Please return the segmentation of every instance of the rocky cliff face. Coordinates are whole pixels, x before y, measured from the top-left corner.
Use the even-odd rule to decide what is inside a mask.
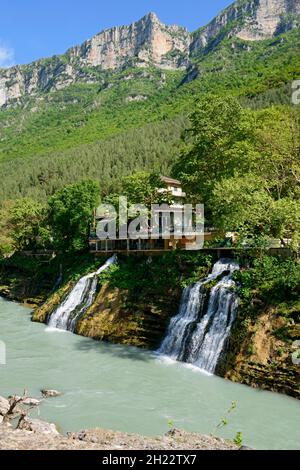
[[[64,88],[76,81],[94,82],[96,78],[86,70],[90,67],[96,67],[100,70],[112,70],[121,69],[127,66],[144,67],[150,65],[164,69],[174,70],[184,68],[188,65],[191,37],[186,29],[178,26],[165,26],[154,13],[148,13],[145,17],[129,26],[118,27],[103,31],[81,45],[68,50],[65,55],[43,60],[24,66],[19,66],[0,70],[0,107],[12,100],[41,91],[58,90]]]
[[[0,70],[0,106],[5,105],[9,102],[22,96],[64,88],[77,81],[94,82],[96,77],[89,73],[89,68],[97,68],[101,70],[118,70],[128,66],[143,67],[150,65],[164,69],[174,70],[187,68],[190,64],[190,59],[208,47],[212,48],[225,37],[236,36],[241,39],[251,41],[269,38],[299,25],[300,5],[299,0],[238,0],[219,15],[205,27],[192,34],[182,27],[163,25],[154,13],[150,13],[140,20],[129,26],[118,27],[103,31],[81,45],[72,48],[64,55],[38,61],[28,65],[9,68]]]
[[[129,26],[118,27],[104,31],[95,36],[81,46],[70,49],[68,52],[72,59],[77,58],[80,64],[94,66],[99,66],[103,69],[115,69],[128,65],[145,66],[151,64],[157,67],[168,69],[175,69],[187,66],[190,41],[190,35],[187,30],[178,26],[167,26],[161,23],[154,13],[150,13],[139,21]]]
[[[252,41],[267,39],[281,33],[299,26],[299,18],[296,17],[300,14],[300,4],[299,0],[239,0],[219,14],[216,18],[205,27],[194,33],[194,38],[191,45],[191,51],[194,52],[205,48],[210,45],[213,46],[225,37],[235,36],[243,40]]]
[[[251,1],[249,7],[249,13],[242,28],[238,32],[237,36],[246,40],[256,40],[268,38],[297,26],[297,21],[295,15],[300,14],[300,4],[299,0],[262,0],[258,1]]]
[[[250,318],[245,319],[246,310],[244,305],[240,304],[238,317],[231,334],[226,352],[218,365],[217,374],[233,381],[243,383],[255,387],[287,394],[296,398],[300,399],[300,374],[299,365],[293,364],[292,356],[295,351],[293,345],[300,337],[300,324],[299,301],[261,308],[260,302],[256,306],[256,315]]]

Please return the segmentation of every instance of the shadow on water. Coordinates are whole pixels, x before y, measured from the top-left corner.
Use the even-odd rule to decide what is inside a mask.
[[[150,351],[141,350],[133,346],[128,346],[113,344],[111,344],[105,341],[95,340],[85,338],[85,339],[77,341],[75,345],[76,349],[82,352],[87,352],[92,351],[102,355],[106,355],[112,357],[117,357],[123,359],[129,359],[132,361],[137,361],[150,362],[153,360],[153,356]]]

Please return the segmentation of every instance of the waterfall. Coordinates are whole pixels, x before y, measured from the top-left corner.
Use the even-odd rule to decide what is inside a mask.
[[[102,266],[98,270],[83,277],[79,280],[63,302],[51,315],[48,323],[49,327],[55,328],[63,330],[75,331],[76,325],[79,319],[92,304],[94,300],[96,292],[98,279],[97,275],[109,268],[116,260],[116,256],[114,255]]]
[[[235,283],[232,277],[232,273],[240,268],[233,260],[221,259],[214,266],[208,277],[192,286],[184,289],[178,314],[171,319],[166,335],[158,352],[174,359],[192,364],[210,373],[214,373],[234,321],[237,308],[237,298],[234,291]],[[207,285],[212,281],[217,283],[210,289]]]

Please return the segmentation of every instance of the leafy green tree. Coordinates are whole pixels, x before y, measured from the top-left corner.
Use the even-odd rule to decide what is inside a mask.
[[[300,113],[283,106],[257,111],[243,109],[235,98],[229,97],[222,98],[210,95],[201,101],[197,101],[195,111],[191,117],[191,126],[186,133],[186,144],[173,169],[176,176],[184,182],[187,192],[197,200],[202,199],[205,203],[207,219],[219,228],[238,231],[245,236],[287,238],[292,240],[292,246],[297,247],[300,237],[299,213],[300,201]]]
[[[14,201],[6,201],[0,204],[0,258],[4,257],[8,255],[14,251],[13,240],[11,236],[11,231],[9,221],[11,211],[14,205]]]
[[[163,183],[159,174],[155,172],[150,173],[148,172],[136,172],[130,176],[126,177],[122,180],[123,194],[127,196],[129,204],[142,204],[149,208],[151,204],[155,204],[170,203],[172,198],[168,191],[160,192],[157,190],[161,188],[166,188],[166,185]]]
[[[100,188],[97,182],[90,180],[87,180],[67,186],[54,194],[48,201],[50,210],[49,217],[49,221],[53,234],[54,247],[65,252],[82,250],[87,247],[90,227],[93,217],[93,210],[97,205],[99,201]]]
[[[13,241],[14,248],[18,250],[30,249],[34,249],[39,247],[43,247],[49,243],[49,232],[46,221],[47,217],[47,210],[46,206],[28,198],[17,200],[12,209],[8,220],[10,235]]]
[[[213,192],[212,203],[214,220],[217,225],[227,230],[239,231],[245,237],[260,235],[283,239],[287,238],[292,240],[292,246],[296,247],[299,240],[300,226],[300,206],[298,202],[289,198],[284,198],[277,200],[273,198],[268,189],[267,182],[253,174],[249,174],[243,177],[233,177],[228,179],[224,179],[216,184]]]
[[[190,116],[191,125],[184,135],[185,146],[173,168],[173,174],[182,181],[188,193],[197,199],[203,201],[208,205],[214,185],[224,177],[231,177],[237,171],[242,173],[248,169],[254,149],[251,142],[252,124],[251,114],[242,108],[237,99],[229,96],[224,98],[215,95],[209,94],[203,98],[196,101],[195,111]]]
[[[294,258],[287,258],[265,255],[260,258],[254,257],[250,259],[250,268],[238,271],[233,275],[239,284],[239,294],[242,299],[248,302],[252,296],[259,297],[267,304],[291,300],[299,300],[300,286],[300,265]]]
[[[264,188],[264,183],[255,176],[250,174],[243,177],[237,176],[223,179],[215,185],[212,196],[213,218],[218,227],[229,230],[243,230],[250,233],[260,233],[268,218],[269,208],[272,203],[272,198]]]
[[[287,107],[274,107],[269,109],[260,111],[254,114],[255,122],[255,129],[253,137],[257,152],[257,156],[253,168],[254,172],[261,177],[267,182],[269,192],[277,200],[286,197],[299,197],[300,179],[300,113]]]
[[[300,239],[300,201],[289,198],[283,198],[273,202],[270,208],[270,225],[272,230],[271,234],[275,236],[273,237],[279,238],[282,240],[286,238],[291,240],[290,245],[293,250],[298,251]]]

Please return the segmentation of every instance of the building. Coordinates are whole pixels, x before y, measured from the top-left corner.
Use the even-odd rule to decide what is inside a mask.
[[[183,209],[186,198],[186,195],[182,188],[181,182],[172,178],[161,176],[162,187],[157,189],[158,194],[168,192],[171,197],[172,202],[167,208],[162,206],[151,214],[155,223],[147,228],[148,237],[137,237],[133,239],[129,237],[121,239],[118,232],[115,237],[107,239],[99,239],[96,234],[96,230],[97,224],[103,220],[109,220],[109,215],[103,216],[97,216],[95,212],[94,228],[89,241],[91,253],[99,254],[110,253],[125,253],[144,252],[149,254],[153,254],[168,251],[172,251],[176,249],[187,250],[195,249],[196,237],[192,224],[188,230],[186,228],[183,235]],[[205,234],[205,238],[209,239],[210,234]],[[168,230],[164,230],[167,226]]]

